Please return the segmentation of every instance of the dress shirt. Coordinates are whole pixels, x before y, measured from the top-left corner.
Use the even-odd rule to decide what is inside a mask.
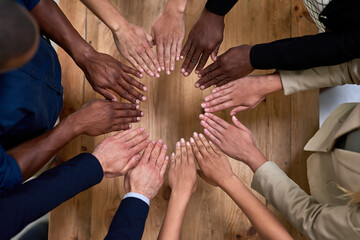
[[[12,157],[6,154],[6,151],[24,142],[34,138],[44,133],[53,127],[61,111],[63,102],[63,89],[61,83],[61,69],[57,54],[48,41],[40,37],[39,47],[34,57],[24,66],[18,69],[6,72],[0,75],[0,192],[4,190],[9,189],[22,182],[22,178],[20,170],[15,161]],[[38,0],[33,1],[17,1],[30,10],[38,3]]]
[[[141,194],[133,192],[130,192],[126,194],[123,199],[125,199],[129,197],[133,197],[139,199],[143,201],[148,205],[150,205],[150,200],[145,196]]]

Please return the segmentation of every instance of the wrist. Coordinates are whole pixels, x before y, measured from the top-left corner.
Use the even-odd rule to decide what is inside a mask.
[[[191,198],[192,194],[191,191],[184,191],[176,190],[172,190],[171,193],[170,197],[176,199],[178,201],[185,202],[189,202]]]
[[[126,32],[130,31],[130,23],[124,18],[120,15],[119,14],[116,21],[112,21],[111,23],[107,25],[111,31],[114,35],[126,34]]]
[[[224,23],[224,16],[218,15],[214,13],[211,12],[204,7],[203,12],[202,10],[202,15],[203,15],[218,21],[223,21]]]
[[[167,4],[165,8],[164,13],[167,13],[171,15],[184,15],[186,7],[186,1],[182,1],[176,4],[173,4],[169,3],[171,1],[168,1],[168,4]]]
[[[266,93],[268,94],[276,92],[283,90],[283,88],[281,80],[280,75],[279,73],[272,73],[274,74],[269,74],[264,76],[264,85]]]
[[[238,181],[240,181],[238,177],[234,174],[230,175],[226,177],[224,177],[221,181],[220,183],[219,181],[219,186],[223,191],[228,192],[226,191],[230,188],[229,187],[236,185]]]
[[[71,128],[74,135],[74,137],[76,137],[84,133],[84,130],[85,128],[81,122],[81,121],[78,120],[78,113],[76,112],[71,114],[63,120],[63,121],[65,125],[70,127]]]
[[[93,58],[93,56],[97,53],[96,50],[89,44],[87,43],[83,45],[78,47],[74,53],[73,52],[72,57],[77,65],[81,68],[83,68],[87,63],[89,59]]]
[[[246,163],[255,174],[256,170],[266,162],[268,161],[265,157],[261,152],[261,151],[256,148],[249,157],[246,161]]]

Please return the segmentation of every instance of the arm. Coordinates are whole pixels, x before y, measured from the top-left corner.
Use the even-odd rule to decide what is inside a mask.
[[[162,70],[165,70],[168,75],[175,69],[175,59],[179,62],[182,43],[185,32],[184,13],[186,8],[187,0],[168,0],[167,4],[165,8],[164,12],[159,15],[152,27],[152,35],[154,39],[155,43],[157,47],[157,56]]]
[[[195,157],[199,164],[201,171],[200,176],[204,176],[204,180],[208,181],[208,182],[221,187],[235,202],[247,216],[259,235],[263,239],[292,239],[283,226],[278,221],[275,217],[246,187],[234,174],[232,170],[229,162],[225,155],[211,142],[209,143],[202,134],[194,133],[194,138],[191,138],[191,142]]]
[[[124,180],[124,188],[127,193],[120,205],[111,223],[108,234],[105,238],[106,240],[113,239],[123,239],[140,240],[142,236],[149,208],[149,201],[156,196],[163,183],[163,178],[167,167],[168,159],[166,156],[167,146],[163,145],[163,141],[159,140],[158,142],[153,141],[149,143],[144,151],[142,156],[136,167],[129,171]],[[136,196],[129,196],[129,193],[134,195]]]
[[[273,162],[268,162],[264,164],[255,172],[252,184],[253,188],[266,197],[272,205],[282,213],[298,230],[307,235],[312,239],[360,239],[360,224],[360,208],[356,205],[347,205],[333,206],[328,204],[320,203],[306,193],[295,183]]]
[[[150,76],[154,76],[159,77],[158,71],[162,71],[155,55],[151,49],[153,47],[152,42],[152,37],[143,28],[130,24],[108,0],[81,0],[89,9],[107,25],[112,32],[114,37],[115,43],[121,55],[125,58],[140,72],[145,72]]]
[[[93,89],[101,94],[106,98],[110,100],[117,100],[117,97],[109,90],[112,90],[120,96],[134,103],[138,100],[144,101],[145,97],[134,89],[134,87],[144,91],[146,90],[146,87],[128,75],[131,74],[138,77],[142,77],[140,73],[124,65],[108,55],[99,53],[93,49],[91,45],[84,40],[78,33],[65,16],[54,1],[50,0],[41,0],[30,12],[34,16],[38,23],[42,32],[65,50],[73,59],[78,66],[82,69]]]
[[[78,111],[70,115],[62,121],[54,128],[38,137],[17,146],[7,151],[8,155],[15,159],[21,171],[23,181],[31,177],[53,156],[66,144],[76,137],[82,134],[86,134],[91,136],[95,136],[113,131],[117,131],[127,129],[130,127],[129,122],[137,122],[139,117],[141,116],[141,111],[137,110],[135,104],[113,102],[102,100],[95,100],[85,105]]]
[[[193,153],[189,142],[185,143],[184,139],[180,139],[182,140],[176,144],[176,154],[172,153],[169,174],[169,184],[172,191],[171,192],[169,203],[158,238],[158,240],[176,240],[180,239],[181,229],[187,206],[193,193],[196,191],[197,185],[197,173]]]

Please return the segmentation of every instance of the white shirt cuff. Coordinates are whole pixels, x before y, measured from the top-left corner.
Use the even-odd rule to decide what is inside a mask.
[[[133,197],[139,199],[143,201],[148,205],[150,205],[150,200],[145,196],[141,194],[133,192],[130,192],[126,194],[123,199],[130,197]]]

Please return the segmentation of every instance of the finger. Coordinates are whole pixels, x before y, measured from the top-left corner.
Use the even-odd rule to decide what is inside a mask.
[[[144,85],[141,84],[128,75],[124,77],[126,82],[126,84],[122,84],[124,89],[131,95],[135,97],[137,99],[141,101],[145,101],[146,99],[146,97],[142,94],[137,91],[133,86],[136,85],[141,88],[138,89],[142,89],[144,88],[146,89]]]
[[[203,108],[207,106],[212,106],[213,104],[212,100],[214,100],[220,97],[223,97],[229,95],[231,92],[232,94],[232,89],[223,89],[225,90],[218,91],[209,95],[210,96],[205,97],[205,101],[207,101],[203,104],[205,104]],[[206,104],[211,104],[209,105]]]
[[[238,113],[245,110],[249,109],[251,107],[245,106],[237,106],[239,107],[235,107],[232,111],[231,109],[230,116],[234,116]]]
[[[217,60],[217,57],[221,43],[221,41],[214,50],[211,55],[212,60],[215,61]]]
[[[181,159],[182,161],[181,156],[181,147],[180,142],[177,142],[176,145],[175,154],[176,162],[177,166],[179,164],[181,164]]]
[[[223,74],[221,74],[216,76],[212,79],[211,79],[200,86],[200,89],[203,90],[207,88],[217,84],[221,82],[227,78],[227,76]]]
[[[185,70],[187,69],[189,64],[190,64],[191,59],[193,58],[193,54],[194,54],[196,49],[195,45],[192,45],[190,48],[182,65],[182,67],[181,72],[185,75],[183,76],[188,76],[190,73]]]
[[[218,125],[225,129],[228,129],[231,125],[221,118],[213,114],[209,113],[205,113],[205,116],[217,123]]]
[[[119,65],[124,71],[125,72],[133,75],[134,76],[141,78],[142,78],[142,75],[140,71],[139,73],[139,71],[132,68],[124,64],[119,64]]]
[[[202,142],[199,137],[200,135],[196,133],[194,133],[193,137],[197,146],[198,149],[202,156],[204,156],[208,154],[209,154],[207,150]]]
[[[165,70],[164,55],[164,47],[163,42],[159,42],[156,47],[157,49],[157,53],[158,59],[161,69],[161,70]]]
[[[166,155],[165,161],[164,161],[160,171],[160,176],[163,178],[166,171],[169,159]]]
[[[176,60],[179,61],[180,60],[181,48],[183,39],[181,39],[181,40],[177,42],[176,49]]]
[[[137,69],[140,73],[140,76],[142,79],[143,75],[144,69],[141,67],[135,59],[136,58],[134,58],[130,55],[127,57],[125,58],[130,62],[133,67]]]
[[[131,102],[132,103],[136,103],[137,101],[136,97],[130,94],[123,88],[118,84],[115,84],[113,87],[113,89],[118,95],[124,99],[125,99]]]
[[[133,169],[138,163],[141,157],[141,155],[139,154],[137,154],[133,156],[121,171],[123,173],[120,175],[124,175],[128,173],[130,169]]]
[[[222,139],[223,135],[223,133],[222,133],[216,128],[212,126],[207,122],[203,120],[202,119],[201,124],[202,126],[213,134],[216,138],[221,139]]]
[[[209,141],[209,143],[215,153],[219,154],[223,154],[223,152],[211,141]]]
[[[223,75],[223,68],[221,67],[219,67],[214,70],[209,72],[205,75],[201,75],[203,76],[196,82],[195,86],[197,86],[199,85],[202,90],[206,88],[205,87],[204,84],[208,83],[209,86],[213,85],[212,82],[217,83],[222,81],[227,78],[225,77],[227,76],[220,76]],[[218,80],[216,79],[217,77],[218,79]],[[214,80],[216,81],[213,81]]]
[[[222,103],[216,106],[212,107],[205,108],[204,111],[207,113],[211,113],[224,110],[228,109],[234,106],[232,102],[233,101],[227,101],[229,102]]]
[[[200,152],[194,139],[194,138],[191,137],[190,140],[190,144],[194,155],[196,159],[200,166],[203,162],[203,157]],[[195,137],[195,132],[194,135]]]
[[[131,124],[116,124],[112,126],[110,130],[111,131],[118,131],[130,129],[132,126]]]
[[[204,133],[208,136],[208,138],[216,144],[218,145],[222,145],[220,144],[222,143],[220,139],[214,136],[216,135],[213,134],[213,130],[204,129]]]
[[[159,73],[161,70],[160,65],[155,54],[150,47],[146,51],[147,56],[151,59],[152,63],[151,68],[156,75],[156,77],[159,77],[158,71]]]
[[[141,117],[143,114],[143,112],[139,110],[132,110],[126,109],[124,110],[115,110],[115,113],[114,118],[118,118],[133,117]]]
[[[166,43],[165,48],[165,70],[167,75],[170,75],[170,65],[171,49],[171,42],[167,42],[169,43]]]
[[[113,109],[118,110],[135,110],[139,109],[139,106],[136,104],[121,102],[111,102],[111,104],[113,108]]]
[[[134,56],[133,56],[136,61],[147,74],[152,77],[154,76],[154,74],[149,68],[140,55],[136,55]],[[148,58],[146,54],[144,53],[143,52],[143,57],[145,54],[147,58]]]
[[[145,35],[146,33],[146,39],[148,43],[150,48],[154,47],[153,46],[153,36],[150,34],[146,32]]]
[[[173,71],[174,71],[175,67],[176,51],[177,44],[174,41],[171,46],[170,57],[170,70]]]
[[[181,137],[180,143],[181,147],[180,145],[181,157],[181,161],[182,163],[186,163],[188,162],[187,157],[187,153],[186,149],[185,140],[182,138]]]
[[[200,77],[202,77],[208,74],[208,73],[213,71],[220,67],[220,63],[217,61],[213,63],[206,67],[205,69],[201,70],[199,74],[200,74]]]
[[[233,100],[231,95],[230,94],[228,95],[222,96],[214,99],[208,102],[203,103],[202,102],[201,107],[205,109],[211,107],[215,106],[228,102],[233,103]]]
[[[193,152],[191,146],[189,142],[186,142],[186,146],[187,158],[189,164],[192,165],[196,162],[194,162],[194,157]]]
[[[202,53],[202,50],[196,49],[186,69],[186,70],[185,74],[186,73],[190,74],[193,70],[198,62],[200,57]]]
[[[173,168],[174,169],[176,165],[176,161],[175,154],[174,151],[171,155],[171,159],[170,168]]]
[[[227,78],[223,80],[215,85],[215,87],[221,87],[229,83],[230,81],[231,83],[231,78]]]
[[[150,141],[143,153],[142,158],[141,156],[140,164],[147,164],[149,161],[149,159],[153,149],[155,146],[156,141],[155,140],[151,140],[153,141]]]
[[[126,74],[124,77],[125,81],[126,79],[126,82],[130,84],[130,86],[134,86],[138,89],[143,91],[147,91],[147,87],[143,84],[136,80],[130,76]]]
[[[184,57],[188,54],[188,50],[189,51],[192,44],[192,41],[189,39],[188,39],[183,48],[181,52],[181,54],[180,58],[183,59],[184,59]]]
[[[124,143],[125,142],[126,142],[138,135],[143,133],[144,131],[145,133],[145,129],[143,128],[137,128],[137,129],[126,131],[121,134],[118,134],[114,135],[114,138],[117,139],[122,139]]]
[[[149,164],[153,164],[155,166],[160,153],[161,149],[163,145],[163,140],[161,139],[157,141],[155,146],[151,153],[150,160],[149,159]]]
[[[226,89],[232,88],[234,85],[234,81],[233,81],[231,82],[230,82],[226,84],[219,87],[217,87],[211,91],[213,92],[211,93],[215,93]]]
[[[149,135],[148,133],[144,132],[143,133],[138,135],[126,142],[130,149],[131,148],[132,148],[137,145],[141,143],[147,139],[148,139]]]
[[[101,88],[96,88],[98,87],[94,88],[95,91],[99,93],[105,97],[105,99],[112,101],[118,101],[117,97],[114,95],[116,94],[114,94],[108,90]]]
[[[209,143],[203,134],[202,135],[200,132],[199,137],[202,143],[205,147],[207,152],[213,152],[213,150]]]
[[[148,69],[150,69],[150,72],[148,73],[153,74],[150,76],[155,76],[157,73],[157,69],[154,64],[152,59],[149,56],[147,52],[143,52],[139,54],[142,59],[145,63]],[[150,49],[149,49],[146,51],[151,50],[149,51],[153,54],[152,50]],[[154,56],[155,58],[155,55]],[[157,60],[156,61],[157,63]],[[146,72],[146,69],[145,70]]]
[[[197,65],[195,73],[198,74],[203,68],[205,66],[208,59],[210,55],[208,52],[203,52],[202,56],[201,57],[198,65]]]
[[[137,154],[144,150],[148,145],[149,145],[150,141],[151,140],[147,139],[134,146],[130,149],[131,152],[135,154]]]
[[[164,144],[162,147],[158,158],[157,157],[156,165],[159,169],[161,168],[165,160],[167,151],[167,145]]]
[[[115,138],[113,139],[119,139],[128,134],[132,131],[138,130],[136,129],[130,129],[128,130],[127,130],[119,132],[111,137]]]
[[[125,117],[121,117],[119,118],[115,118],[113,121],[115,125],[122,125],[130,123],[133,123],[140,122],[141,118],[142,117],[128,117],[130,118]]]

